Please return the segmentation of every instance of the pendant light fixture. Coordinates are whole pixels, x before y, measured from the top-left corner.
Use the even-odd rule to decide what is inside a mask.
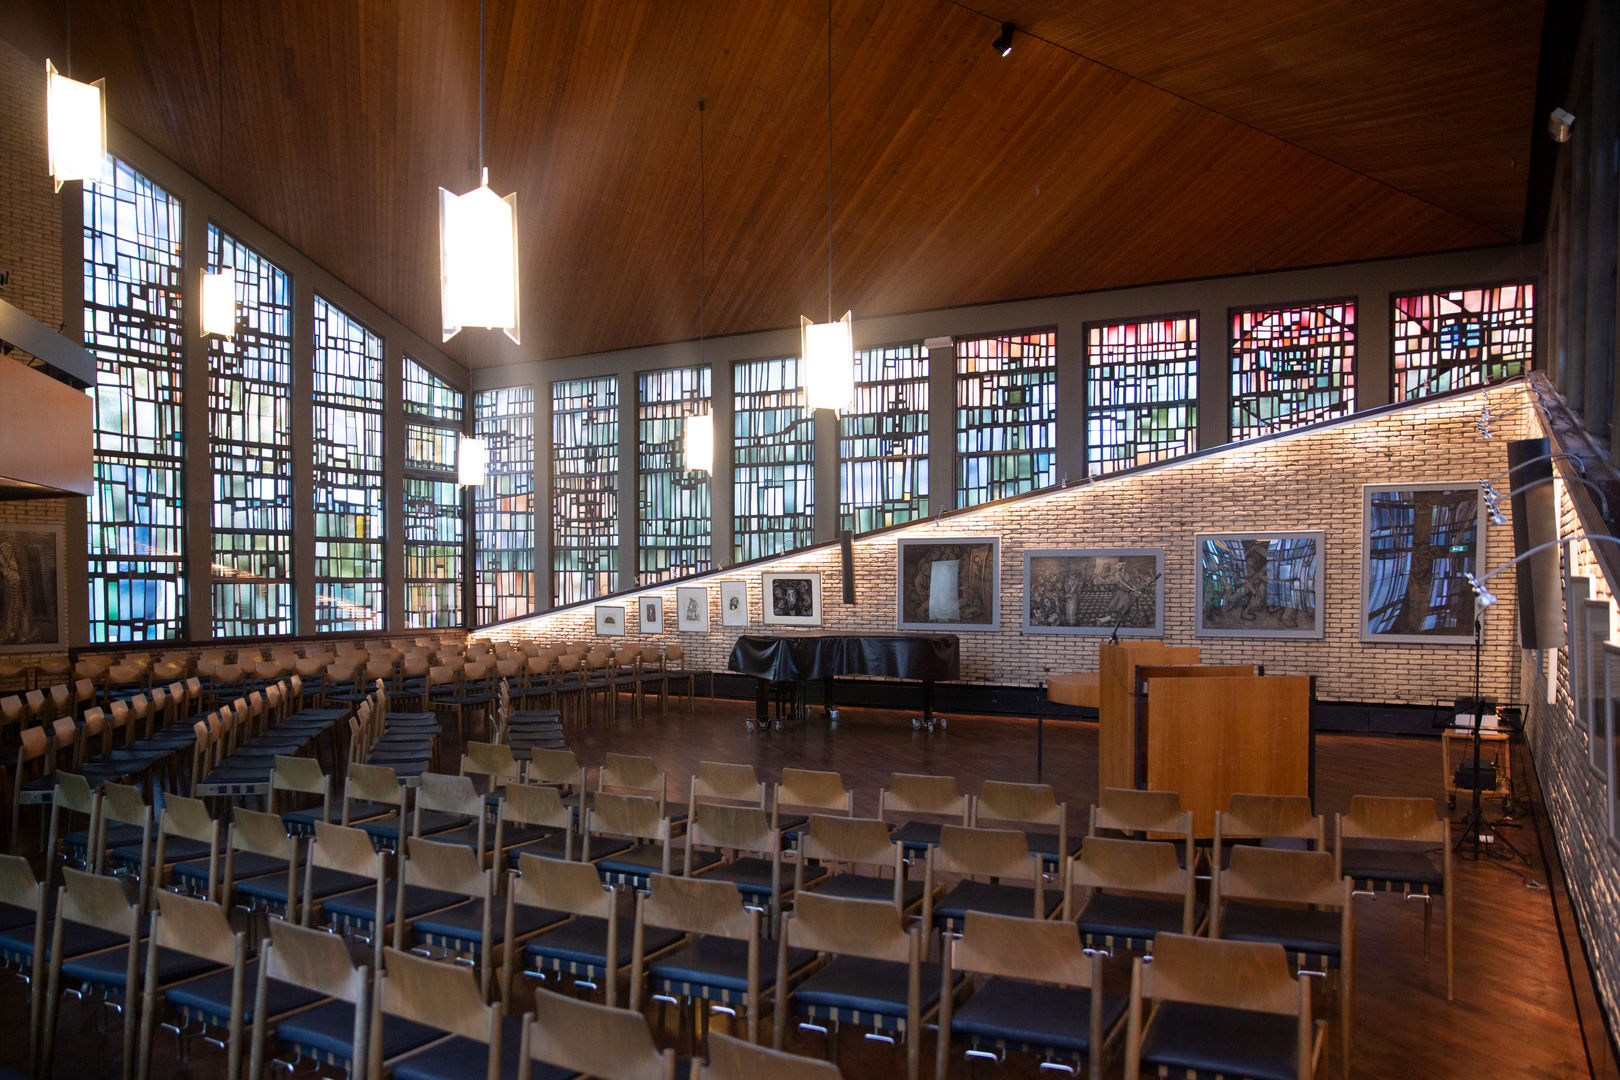
[[[487,444],[485,440],[464,434],[460,434],[458,442],[457,469],[457,486],[468,487],[482,487],[487,481]]]
[[[224,2],[218,4],[216,33],[217,161],[216,185],[220,198],[220,266],[216,272],[211,273],[204,269],[201,284],[201,310],[202,334],[213,335],[228,340],[233,339],[236,327],[236,282],[234,267],[224,265],[225,247],[222,223],[224,209],[223,180],[224,145],[223,102],[224,67],[223,62],[223,32]]]
[[[108,174],[104,79],[90,83],[78,82],[59,70],[47,58],[47,125],[49,165],[57,193],[68,180],[90,181],[105,179]],[[66,70],[71,71],[71,6],[66,6],[65,31]]]
[[[441,289],[444,340],[449,340],[466,326],[502,329],[514,343],[519,343],[518,259],[515,193],[500,198],[489,187],[489,171],[484,159],[484,0],[480,0],[478,157],[480,172],[480,186],[460,196],[440,187]]]
[[[688,471],[712,473],[714,453],[714,432],[712,411],[688,414],[685,418],[683,436],[683,454],[685,467]],[[698,104],[699,116],[700,230],[700,256],[698,297],[699,319],[698,351],[700,370],[703,359],[706,253],[706,201],[705,196],[706,178],[704,154],[704,133],[705,103],[700,100]]]
[[[826,323],[814,323],[807,317],[801,317],[803,372],[807,409],[823,408],[846,411],[854,400],[854,361],[852,331],[852,311],[847,311],[838,321],[833,318],[832,242],[833,238],[832,100],[832,0],[828,0],[827,39],[827,147],[828,173],[828,296],[827,319]]]

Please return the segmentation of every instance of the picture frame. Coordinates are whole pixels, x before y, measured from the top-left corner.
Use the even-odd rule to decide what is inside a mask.
[[[1023,631],[1029,634],[1072,634],[1159,638],[1163,637],[1163,549],[1157,548],[1026,549],[1023,560]]]
[[[820,626],[822,622],[822,585],[820,571],[802,571],[798,572],[762,572],[762,620],[765,625],[798,626]]]
[[[1463,574],[1483,575],[1487,513],[1479,484],[1472,480],[1431,483],[1362,485],[1361,587],[1361,641],[1370,643],[1473,644],[1474,594]]]
[[[1195,634],[1200,637],[1222,637],[1319,639],[1325,636],[1323,615],[1325,554],[1324,530],[1275,530],[1250,532],[1195,533],[1194,562],[1198,575]]]
[[[1584,601],[1585,613],[1583,624],[1585,637],[1582,646],[1582,683],[1574,691],[1584,700],[1588,726],[1588,764],[1593,774],[1606,781],[1609,775],[1610,740],[1613,730],[1608,726],[1607,689],[1606,651],[1615,614],[1613,605],[1606,599]]]
[[[1604,663],[1604,704],[1606,737],[1603,741],[1605,745],[1609,838],[1611,844],[1620,848],[1620,789],[1620,752],[1615,735],[1616,729],[1620,722],[1620,661],[1620,646],[1605,642],[1602,647]]]
[[[638,598],[637,604],[640,632],[644,634],[662,634],[664,630],[663,615],[663,598],[659,595],[648,595]]]
[[[594,606],[595,633],[599,636],[607,636],[624,637],[627,608],[619,605],[598,605]]]
[[[897,628],[904,630],[999,630],[1001,594],[999,537],[933,537],[898,540],[896,554],[897,592]]]
[[[746,581],[731,580],[720,582],[721,614],[721,626],[726,627],[746,627],[750,626],[749,604]]]
[[[66,648],[64,627],[65,593],[63,527],[59,525],[0,524],[0,654],[59,651]]]
[[[709,590],[701,586],[677,587],[676,594],[677,622],[676,627],[678,632],[707,632],[710,628],[710,613]]]

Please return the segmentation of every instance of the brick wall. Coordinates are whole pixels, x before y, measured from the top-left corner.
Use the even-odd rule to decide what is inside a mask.
[[[1200,645],[1208,663],[1264,663],[1268,673],[1317,675],[1320,699],[1425,705],[1472,689],[1473,651],[1468,645],[1363,644],[1359,639],[1361,484],[1479,480],[1505,472],[1505,440],[1525,434],[1519,417],[1495,424],[1495,440],[1482,440],[1477,427],[1484,391],[1414,406],[1250,446],[1238,446],[1183,463],[982,508],[855,542],[858,605],[842,605],[838,550],[832,546],[694,580],[711,588],[711,631],[699,634],[675,632],[675,586],[646,590],[606,602],[630,606],[634,596],[662,595],[666,633],[600,640],[614,644],[680,645],[698,669],[722,669],[738,635],[760,632],[760,575],[762,571],[819,570],[822,575],[825,632],[894,632],[896,624],[896,542],[899,537],[995,536],[1001,539],[1001,631],[961,633],[963,680],[998,685],[1038,685],[1048,672],[1095,670],[1100,637],[1023,634],[1022,583],[1024,549],[1079,547],[1163,547],[1166,641]],[[1263,529],[1320,529],[1326,531],[1325,638],[1318,640],[1195,638],[1194,533]],[[1518,682],[1511,575],[1502,575],[1500,616],[1487,621],[1483,680],[1485,691],[1513,699]],[[574,640],[595,637],[591,604],[497,627],[479,636],[515,639]],[[720,628],[717,583],[746,580],[750,598],[751,628]],[[1493,525],[1488,532],[1486,566],[1495,567],[1513,557],[1511,528]],[[1518,386],[1490,390],[1492,412],[1501,415],[1525,395]],[[630,614],[627,629],[639,630],[639,619]]]

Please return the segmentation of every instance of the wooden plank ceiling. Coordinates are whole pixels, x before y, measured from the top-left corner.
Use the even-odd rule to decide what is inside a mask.
[[[1259,0],[1235,7],[1194,0],[992,0],[980,11],[940,0],[837,0],[833,13],[834,308],[866,315],[1498,243],[1517,239],[1524,214],[1542,3],[1465,3],[1461,0]],[[706,100],[706,334],[782,327],[827,312],[827,5],[819,0],[487,0],[487,160],[497,192],[517,191],[522,233],[523,346],[488,331],[465,331],[447,350],[475,367],[696,337],[700,222],[698,100]],[[430,340],[439,337],[436,188],[467,189],[476,182],[479,5],[473,0],[224,0],[221,70],[218,0],[78,0],[73,6],[75,75],[107,78],[111,115]],[[1001,18],[1028,30],[1005,60],[988,47]],[[55,0],[31,0],[39,27],[61,20]]]

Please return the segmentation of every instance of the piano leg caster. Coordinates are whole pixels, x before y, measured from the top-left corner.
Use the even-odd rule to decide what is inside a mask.
[[[934,732],[937,726],[940,730],[944,730],[949,726],[945,717],[933,717],[929,718],[913,717],[912,724],[914,730],[924,730],[930,733]]]
[[[754,718],[749,718],[745,720],[745,728],[747,732],[752,733],[757,730],[767,730],[769,725],[757,722]]]

